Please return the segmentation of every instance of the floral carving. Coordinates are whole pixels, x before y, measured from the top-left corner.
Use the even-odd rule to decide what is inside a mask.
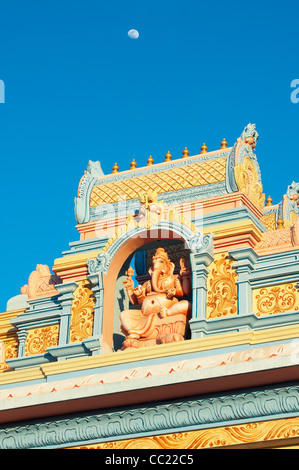
[[[267,288],[263,288],[259,290],[254,292],[254,310],[258,316],[263,315],[268,315],[282,313],[289,311],[299,311],[299,297],[298,292],[294,284],[286,284],[288,285],[276,286]]]
[[[74,294],[75,298],[73,302],[72,309],[72,313],[70,331],[70,343],[80,342],[89,337],[92,336],[93,326],[93,316],[95,301],[93,293],[90,287],[90,283],[87,281],[82,281]]]
[[[25,356],[28,356],[45,353],[47,348],[52,346],[56,346],[58,343],[59,325],[52,325],[46,327],[31,329],[33,330],[29,330],[25,346]]]
[[[283,445],[283,440],[289,438],[298,439],[299,433],[299,422],[298,418],[289,418],[280,420],[248,423],[235,426],[230,426],[186,432],[176,433],[166,435],[145,437],[111,442],[105,442],[76,447],[76,449],[194,449],[213,448],[237,445],[245,445],[251,443],[259,443],[263,448],[263,443],[268,443],[267,448],[273,440],[272,446],[277,446],[277,439],[282,440],[281,445]]]
[[[236,281],[237,275],[232,268],[232,261],[228,258],[226,253],[219,255],[215,255],[215,259],[210,268],[210,272],[208,280],[207,316],[207,318],[217,318],[225,316],[229,316],[237,314],[237,288]]]
[[[261,211],[264,209],[265,203],[265,194],[262,193],[263,189],[262,185],[259,182],[257,170],[253,161],[247,156],[245,156],[243,162],[236,165],[234,169],[236,182],[238,187],[239,191],[244,193]]]
[[[18,345],[17,338],[7,341],[3,341],[4,345],[4,361],[0,363],[0,371],[8,369],[10,367],[6,364],[6,360],[9,359],[16,358],[18,353]]]

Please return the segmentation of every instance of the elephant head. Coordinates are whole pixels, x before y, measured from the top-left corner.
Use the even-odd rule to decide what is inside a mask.
[[[152,281],[152,285],[154,292],[162,293],[166,290],[162,288],[161,284],[162,280],[162,276],[167,275],[172,275],[174,271],[175,265],[169,260],[168,255],[164,248],[158,248],[152,260],[152,266],[149,271]]]

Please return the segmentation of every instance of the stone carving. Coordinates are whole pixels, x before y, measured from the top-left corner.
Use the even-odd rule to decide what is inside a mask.
[[[101,272],[107,272],[108,269],[111,261],[110,257],[105,253],[102,250],[97,256],[97,258],[93,259],[88,259],[87,262],[88,269],[90,274],[93,274]]]
[[[289,185],[286,193],[283,197],[281,204],[280,202],[279,214],[284,222],[284,227],[287,228],[292,226],[295,222],[299,214],[299,183],[294,182],[290,185]]]
[[[95,302],[91,287],[88,281],[81,281],[79,286],[74,293],[74,299],[72,307],[72,312],[70,330],[70,343],[80,342],[92,336],[93,326],[93,315]]]
[[[250,145],[253,151],[255,149],[259,135],[257,131],[256,130],[256,124],[253,124],[249,123],[244,129],[240,137],[243,142]]]
[[[21,289],[21,294],[28,294],[28,300],[30,300],[42,297],[57,295],[59,294],[54,285],[62,283],[62,281],[56,274],[51,275],[49,268],[47,265],[38,264],[35,271],[30,274],[28,282],[28,285],[24,285]]]
[[[75,215],[78,223],[82,223],[86,222],[89,218],[89,197],[93,186],[99,177],[105,176],[104,175],[99,161],[94,162],[90,160],[87,169],[81,179],[79,184],[78,191],[78,196],[75,200]]]
[[[25,356],[28,356],[45,353],[48,347],[57,346],[58,342],[59,329],[59,325],[51,325],[46,327],[40,328],[36,328],[28,331],[28,335],[26,340],[25,349]]]
[[[233,271],[232,266],[233,262],[228,258],[226,253],[223,254],[214,256],[216,257],[210,268],[210,272],[208,280],[207,318],[217,318],[226,316],[237,315],[237,287],[236,282],[237,278],[237,274]]]
[[[21,423],[2,426],[0,430],[0,449],[22,449],[48,447],[52,445],[76,445],[81,441],[93,442],[106,440],[120,439],[125,435],[133,434],[137,437],[143,437],[146,433],[152,435],[156,432],[166,432],[170,429],[179,428],[188,430],[188,426],[195,428],[213,426],[215,431],[215,426],[227,426],[227,422],[231,421],[234,426],[238,425],[247,426],[249,420],[256,420],[263,421],[269,417],[269,407],[272,415],[281,415],[286,425],[299,410],[299,388],[296,384],[288,387],[281,386],[271,390],[253,390],[245,392],[231,394],[227,392],[217,396],[206,397],[185,401],[179,400],[158,404],[154,406],[138,407],[82,416],[71,416],[59,419],[55,418],[44,420],[40,423]],[[289,431],[293,430],[291,424]]]
[[[162,248],[158,248],[152,261],[152,266],[149,271],[151,279],[143,284],[134,288],[134,283],[132,277],[135,274],[132,268],[127,272],[128,277],[124,283],[126,289],[130,300],[133,305],[141,305],[141,310],[132,309],[124,311],[120,314],[121,328],[126,337],[123,345],[123,349],[130,348],[136,348],[158,344],[184,340],[186,334],[187,324],[191,314],[191,303],[187,300],[178,301],[177,297],[183,297],[191,293],[191,270],[185,266],[185,260],[181,258],[181,266],[180,275],[173,275],[174,265],[169,259],[167,252]]]
[[[299,311],[299,295],[297,290],[294,284],[285,284],[287,285],[276,286],[265,288],[260,289],[254,292],[254,311],[258,316],[265,315],[277,314],[286,312],[291,311]]]
[[[234,169],[235,178],[239,191],[244,193],[262,212],[265,206],[265,194],[262,193],[263,189],[262,185],[259,181],[258,173],[255,165],[253,161],[247,156],[245,156],[243,162],[236,165]]]
[[[5,359],[5,345],[3,341],[0,341],[0,364],[4,363]]]
[[[90,444],[74,447],[74,449],[156,449],[207,449],[237,445],[244,445],[244,449],[251,443],[267,444],[272,443],[271,447],[277,447],[285,444],[278,444],[277,439],[283,442],[285,438],[293,439],[295,446],[297,437],[299,434],[299,418],[289,418],[285,419],[263,422],[255,422],[232,426],[218,427],[215,433],[215,428],[185,432],[174,433],[165,435],[147,436],[109,442],[103,442]]]

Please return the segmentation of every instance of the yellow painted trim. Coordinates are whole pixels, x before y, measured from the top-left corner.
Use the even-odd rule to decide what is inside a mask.
[[[140,361],[150,360],[159,358],[189,354],[222,348],[227,348],[242,345],[255,345],[275,341],[298,338],[299,336],[299,325],[293,325],[289,326],[281,327],[271,329],[246,331],[217,335],[175,343],[170,343],[131,351],[127,350],[95,356],[71,359],[65,361],[43,364],[37,368],[23,370],[9,371],[0,375],[0,385],[31,380],[35,380],[49,376],[77,371],[84,371],[92,369]]]
[[[55,259],[54,262],[53,268],[55,268],[55,273],[57,270],[66,269],[64,268],[70,269],[80,267],[85,265],[88,259],[92,258],[96,258],[98,254],[101,250],[97,250],[95,251],[89,252],[85,252],[80,254],[72,255]]]
[[[244,234],[252,235],[259,242],[262,238],[262,233],[258,227],[248,218],[248,222],[243,221],[241,225],[239,221],[220,225],[210,226],[210,225],[203,228],[204,235],[205,234],[213,232],[216,239],[225,238],[239,235]]]
[[[30,381],[31,380],[36,380],[45,379],[46,377],[40,367],[36,367],[32,368],[28,368],[16,371],[6,370],[0,375],[0,385]]]

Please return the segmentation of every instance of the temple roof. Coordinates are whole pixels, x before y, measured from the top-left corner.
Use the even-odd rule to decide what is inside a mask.
[[[263,211],[265,203],[259,166],[254,152],[258,135],[253,124],[248,124],[232,147],[227,148],[227,141],[223,140],[219,149],[208,153],[204,143],[199,154],[190,157],[186,147],[181,158],[173,159],[169,152],[165,156],[164,162],[154,164],[151,156],[146,166],[138,168],[134,159],[131,163],[131,168],[120,172],[117,163],[112,168],[112,173],[104,175],[99,161],[95,162],[90,161],[88,167],[80,181],[78,192],[78,196],[75,201],[75,210],[77,221],[80,224],[102,219],[109,210],[108,206],[117,204],[117,209],[111,208],[114,213],[122,214],[123,210],[121,204],[126,200],[128,204],[124,212],[134,213],[134,206],[145,191],[154,190],[158,195],[158,200],[163,200],[166,205],[178,204],[206,199],[235,192],[243,192],[253,203],[259,211]]]
[[[90,201],[90,207],[95,207],[99,205],[113,203],[119,201],[120,196],[126,199],[132,199],[139,198],[141,192],[151,189],[155,191],[159,194],[171,191],[186,189],[205,185],[225,181],[226,177],[226,164],[228,152],[218,151],[216,154],[219,158],[215,158],[215,151],[210,154],[214,158],[206,159],[208,155],[203,156],[199,155],[183,160],[175,161],[171,163],[152,165],[148,168],[135,169],[123,172],[118,174],[118,178],[113,174],[105,178],[101,178],[102,183],[94,186],[91,192]]]

